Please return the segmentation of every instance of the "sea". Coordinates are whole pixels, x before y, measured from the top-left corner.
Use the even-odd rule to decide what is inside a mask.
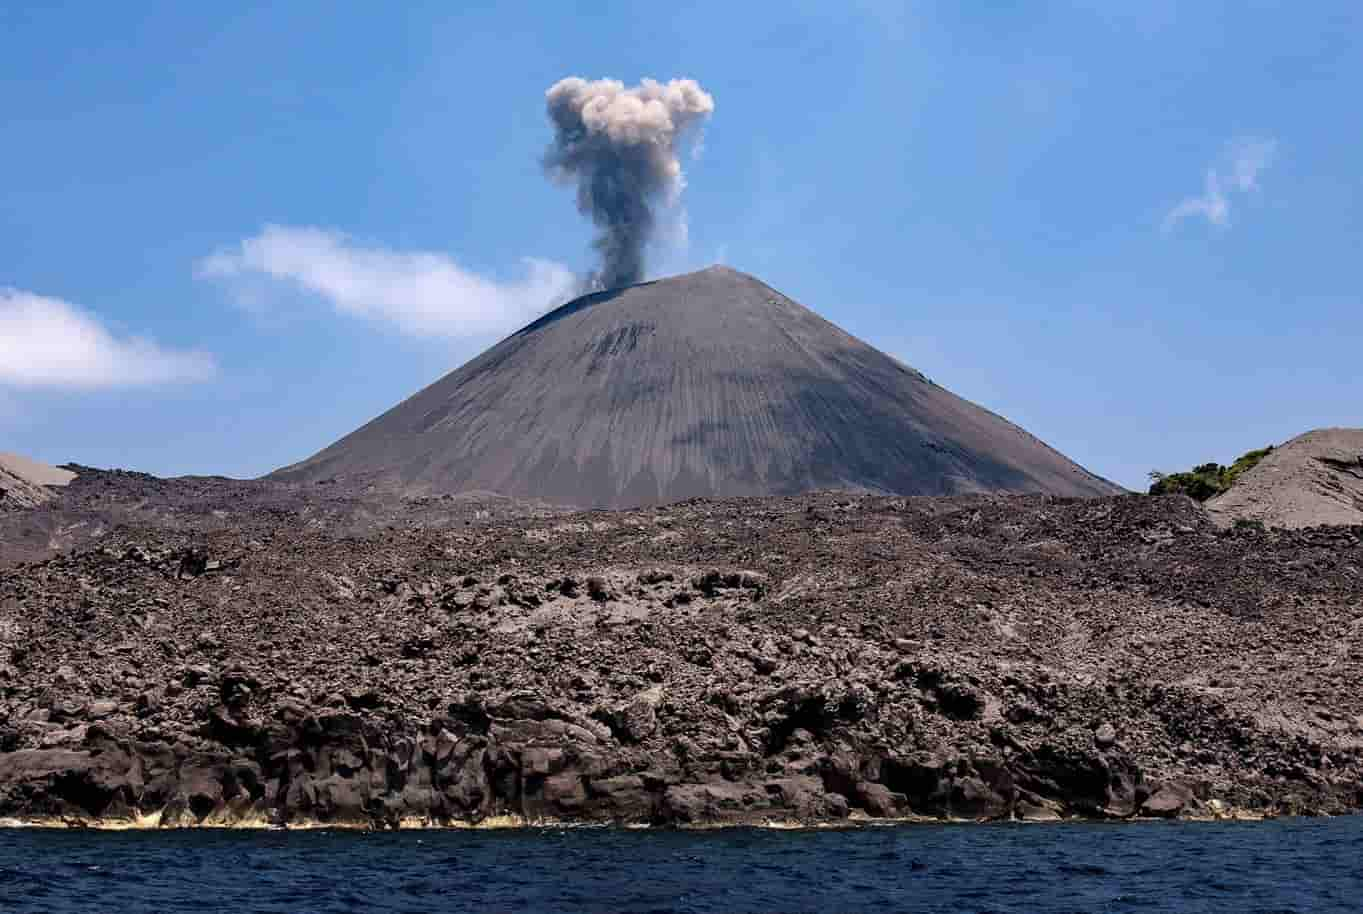
[[[164,912],[680,912],[1190,912],[1363,912],[1363,817],[1241,823],[911,825],[824,830],[721,829],[701,831],[591,829],[463,830],[366,833],[317,830],[284,832],[0,830],[0,910],[50,914]]]

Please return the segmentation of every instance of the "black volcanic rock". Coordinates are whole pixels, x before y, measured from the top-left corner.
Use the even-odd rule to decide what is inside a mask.
[[[790,498],[698,500],[632,512],[546,513],[532,505],[470,509],[461,522],[413,502],[410,527],[379,522],[367,535],[352,535],[342,504],[288,502],[284,485],[197,479],[166,481],[86,470],[62,499],[107,489],[120,501],[152,491],[164,510],[132,513],[88,547],[0,570],[0,823],[389,826],[558,821],[681,824],[917,817],[1012,819],[1254,816],[1355,811],[1363,805],[1363,654],[1357,649],[1357,608],[1363,604],[1363,528],[1221,529],[1184,496],[1063,499],[1046,496],[884,497],[826,493]],[[230,526],[211,511],[183,511],[196,498],[236,506]],[[189,555],[202,560],[202,574],[182,573]]]
[[[485,490],[589,506],[623,507],[703,496],[791,494],[833,488],[897,494],[1040,493],[1074,496],[1114,494],[1119,488],[1087,472],[1018,427],[953,394],[756,280],[725,267],[582,297],[555,310],[318,454],[272,475],[279,480],[309,483],[340,477],[363,478],[406,494]]]

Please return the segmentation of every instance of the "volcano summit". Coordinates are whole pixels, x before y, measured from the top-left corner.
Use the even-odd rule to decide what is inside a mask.
[[[314,482],[336,477],[368,479],[382,488],[421,493],[485,490],[597,507],[623,507],[705,496],[783,495],[827,488],[914,495],[1001,492],[1091,496],[1121,491],[1000,417],[960,398],[755,279],[718,265],[695,273],[584,296],[535,321],[448,375],[319,453],[273,474],[284,481]]]

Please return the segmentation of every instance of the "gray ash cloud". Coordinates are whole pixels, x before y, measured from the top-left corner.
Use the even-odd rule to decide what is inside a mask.
[[[645,78],[638,86],[627,88],[621,81],[566,77],[546,92],[547,111],[556,133],[543,163],[554,181],[577,186],[577,206],[600,230],[593,244],[602,259],[599,271],[587,282],[592,289],[616,288],[641,281],[644,274],[644,252],[657,224],[657,207],[674,204],[684,185],[678,148],[714,110],[714,99],[693,79],[675,79],[665,83]]]

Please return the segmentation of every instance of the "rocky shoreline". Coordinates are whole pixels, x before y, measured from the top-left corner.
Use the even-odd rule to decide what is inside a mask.
[[[1038,750],[1010,752],[1000,729],[990,733],[1003,744],[980,756],[901,756],[819,746],[816,734],[796,726],[779,753],[697,752],[685,738],[663,756],[633,748],[655,729],[659,692],[646,693],[604,721],[573,717],[520,698],[492,708],[472,701],[416,730],[398,729],[346,709],[314,713],[284,702],[268,722],[250,717],[231,697],[252,680],[230,673],[219,682],[223,702],[211,711],[199,746],[123,740],[99,723],[79,724],[61,748],[20,749],[0,755],[0,797],[4,816],[22,823],[78,827],[324,827],[373,828],[530,826],[562,823],[665,826],[758,825],[810,826],[863,821],[1059,821],[1064,819],[1213,818],[1249,819],[1352,812],[1358,804],[1357,782],[1238,780],[1228,783],[1150,778],[1102,726],[1088,745],[1043,744]],[[783,695],[786,714],[806,714],[813,700],[827,707],[830,695]]]
[[[1262,817],[1351,813],[1363,803],[1363,528],[1218,529],[1195,503],[1181,497],[1077,500],[1034,497],[891,498],[838,495],[699,501],[640,511],[556,515],[479,507],[462,521],[384,526],[359,536],[308,524],[317,511],[271,492],[271,511],[253,510],[250,495],[223,490],[221,504],[195,502],[205,525],[180,512],[174,526],[125,523],[76,550],[0,570],[0,821],[99,827],[410,827],[569,823],[671,827],[840,824],[870,822]]]
[[[1305,790],[1278,797],[1242,784],[1233,789],[1234,803],[1210,795],[1209,785],[1146,781],[1122,770],[1103,792],[1054,791],[1056,768],[998,767],[992,761],[962,762],[938,768],[883,766],[876,781],[850,757],[824,758],[818,772],[747,780],[718,769],[708,781],[686,781],[686,775],[651,772],[591,778],[591,760],[571,756],[562,742],[510,753],[479,739],[453,742],[443,733],[410,745],[414,755],[383,753],[381,769],[348,766],[366,746],[343,740],[309,755],[287,750],[266,769],[246,756],[178,755],[173,747],[103,742],[98,734],[80,750],[22,750],[0,756],[7,807],[0,827],[131,829],[179,828],[300,829],[524,828],[583,825],[697,828],[736,826],[798,828],[939,822],[1055,822],[1081,820],[1130,821],[1165,819],[1255,821],[1293,815],[1336,815],[1356,812],[1357,798],[1348,790]],[[891,788],[907,776],[929,790],[911,795]],[[323,728],[348,729],[344,717],[325,721]],[[406,763],[396,784],[392,773]]]

